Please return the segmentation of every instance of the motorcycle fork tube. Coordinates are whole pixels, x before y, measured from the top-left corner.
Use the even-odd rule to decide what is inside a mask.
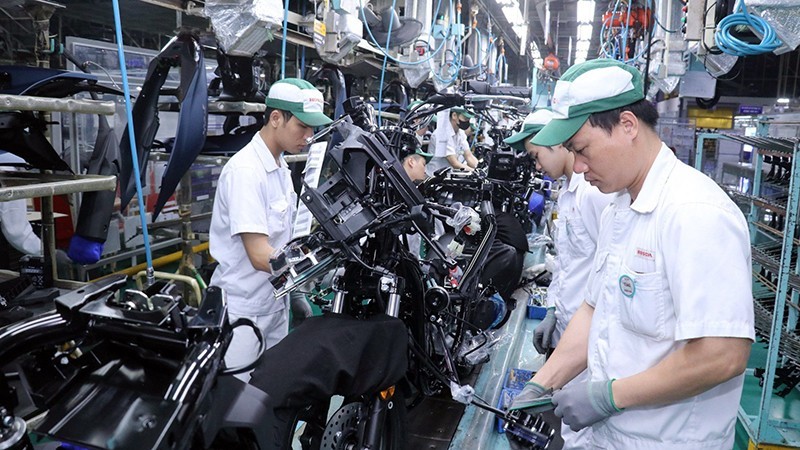
[[[372,405],[369,410],[369,416],[365,424],[364,437],[361,448],[364,449],[376,449],[380,447],[381,435],[381,431],[383,430],[389,403],[394,400],[390,399],[385,401],[381,399],[379,394],[373,397]]]
[[[389,296],[389,300],[387,308],[387,315],[394,317],[398,317],[399,313],[400,299],[400,295],[397,293],[391,293]]]
[[[342,290],[336,290],[335,293],[333,303],[331,310],[334,313],[342,313],[343,309],[346,292]]]
[[[392,317],[399,317],[399,312],[401,297],[404,287],[404,283],[402,278],[394,276],[383,276],[380,280],[380,290],[388,293],[388,301],[385,313]]]

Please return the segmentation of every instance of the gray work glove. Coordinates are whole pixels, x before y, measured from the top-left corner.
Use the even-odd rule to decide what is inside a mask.
[[[613,380],[605,381],[592,381],[573,384],[568,385],[553,394],[552,402],[556,407],[554,411],[555,415],[561,417],[563,422],[576,432],[621,411],[614,403],[611,387]]]
[[[552,339],[556,326],[555,307],[548,307],[547,312],[545,317],[535,329],[533,335],[533,344],[536,350],[541,354],[546,354],[551,346]]]
[[[289,295],[291,312],[292,316],[291,327],[294,328],[298,326],[306,319],[313,316],[313,311],[304,294],[293,290]]]
[[[508,410],[526,410],[539,407],[544,403],[549,403],[550,394],[552,394],[552,390],[544,387],[537,383],[529,381],[525,385],[522,391],[515,397]]]

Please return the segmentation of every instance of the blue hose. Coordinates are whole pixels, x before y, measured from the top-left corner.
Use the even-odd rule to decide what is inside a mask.
[[[743,0],[740,0],[737,5],[737,12],[724,17],[719,23],[715,35],[716,46],[725,53],[737,56],[751,56],[775,51],[782,45],[782,41],[778,38],[773,29],[766,21],[759,16],[748,13]],[[731,30],[738,26],[747,26],[762,38],[760,44],[751,44],[732,36]]]
[[[402,61],[389,55],[388,51],[384,50],[382,46],[377,41],[372,32],[363,10],[363,2],[361,2],[360,7],[361,15],[361,19],[372,43],[387,57],[393,62],[402,63],[403,65],[414,66],[426,63],[435,57],[444,46],[446,42],[447,38],[443,39],[441,43],[428,58],[414,62],[410,62]],[[441,0],[438,0],[437,6],[433,21],[435,22],[436,15],[438,14],[441,4]],[[433,23],[430,28],[433,29]],[[449,28],[448,30],[448,35],[449,37]]]
[[[382,125],[382,111],[383,113],[382,95],[387,64],[389,47],[393,25],[394,19],[394,14],[392,14],[389,23],[386,41],[386,52],[384,52],[383,64],[381,74],[378,95],[378,109],[379,113],[377,119],[379,129]],[[396,4],[396,0],[392,0],[391,8],[394,11]]]
[[[152,257],[146,218],[146,205],[144,201],[140,176],[140,169],[138,163],[137,148],[135,139],[134,124],[132,116],[132,110],[130,90],[127,74],[122,35],[120,13],[118,0],[112,0],[118,53],[120,67],[126,108],[126,113],[129,130],[130,148],[133,165],[133,170],[142,229],[147,265],[147,276],[148,284],[152,284],[154,280]]]

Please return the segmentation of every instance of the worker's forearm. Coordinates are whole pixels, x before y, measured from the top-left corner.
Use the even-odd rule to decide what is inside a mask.
[[[447,159],[449,163],[454,169],[463,170],[471,170],[471,168],[467,165],[462,163],[454,156],[448,156]]]
[[[748,339],[736,338],[708,337],[689,341],[685,346],[669,355],[658,364],[641,373],[614,381],[612,387],[615,404],[620,408],[673,403],[699,394],[742,373],[746,367],[752,342]]]
[[[478,161],[476,157],[469,151],[468,151],[466,152],[465,153],[465,160],[470,168],[476,168],[478,165]]]
[[[241,236],[243,244],[249,260],[253,267],[257,270],[271,273],[271,268],[270,261],[275,254],[275,250],[270,243],[267,235],[255,233],[242,233]]]
[[[584,302],[572,317],[553,354],[531,380],[547,388],[559,389],[583,371],[587,365],[588,343],[589,331],[594,310],[591,306]]]

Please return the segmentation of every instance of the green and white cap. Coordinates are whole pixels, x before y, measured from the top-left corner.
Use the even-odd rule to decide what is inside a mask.
[[[271,86],[266,101],[266,107],[287,111],[291,113],[307,126],[317,127],[330,124],[332,120],[323,114],[324,101],[321,93],[315,86],[304,80],[296,78],[287,78],[276,82]]]
[[[513,148],[519,151],[525,151],[524,142],[529,139],[540,131],[551,121],[554,116],[553,110],[542,108],[531,113],[524,119],[521,130],[506,138],[504,142]]]
[[[552,108],[555,113],[553,120],[534,136],[531,142],[537,145],[546,146],[558,145],[570,139],[583,125],[592,113],[607,111],[632,104],[644,98],[642,75],[636,68],[612,59],[596,59],[574,65],[565,72],[556,84],[552,100]]]

